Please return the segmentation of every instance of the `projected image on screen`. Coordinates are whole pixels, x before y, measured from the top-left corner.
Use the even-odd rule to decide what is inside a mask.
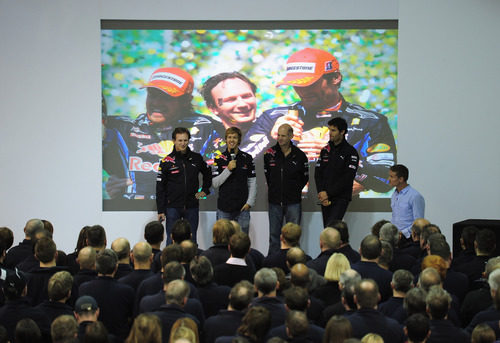
[[[243,135],[240,149],[252,154],[256,165],[258,194],[255,210],[265,211],[267,207],[267,189],[263,172],[263,153],[276,143],[277,127],[286,122],[294,128],[294,143],[306,153],[310,162],[310,182],[303,191],[303,211],[319,211],[313,175],[315,163],[321,149],[329,140],[327,121],[341,115],[348,123],[347,141],[359,151],[360,162],[354,185],[353,198],[350,210],[366,211],[387,209],[390,187],[387,180],[389,166],[397,162],[397,30],[394,23],[367,28],[342,28],[342,23],[334,22],[337,28],[303,29],[305,23],[299,22],[301,29],[280,29],[280,22],[265,24],[273,28],[260,29],[252,28],[238,29],[238,22],[230,23],[234,29],[211,29],[210,23],[196,25],[189,29],[175,29],[175,23],[169,22],[166,29],[139,28],[122,29],[103,21],[101,33],[101,52],[103,111],[103,210],[155,210],[156,176],[160,160],[173,150],[172,130],[182,125],[191,131],[190,148],[202,154],[209,165],[218,153],[225,152],[225,129],[231,126],[240,127]],[[304,92],[301,84],[326,71],[340,81],[340,102],[321,106],[328,88],[320,86],[322,78],[309,87],[316,87],[315,92]],[[307,62],[288,59],[299,51],[315,54],[320,50],[335,57],[320,70],[313,70]],[[199,204],[202,210],[216,210],[216,190]],[[173,98],[170,102],[161,101],[166,97]],[[289,82],[279,85],[286,76]],[[321,26],[332,26],[322,22]]]

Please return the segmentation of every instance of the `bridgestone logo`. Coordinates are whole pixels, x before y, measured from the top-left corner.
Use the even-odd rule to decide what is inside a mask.
[[[316,64],[314,63],[290,63],[286,65],[286,69],[287,73],[315,73],[315,68]]]
[[[172,83],[178,87],[181,89],[186,81],[185,79],[177,75],[170,73],[161,72],[156,74],[152,76],[151,81],[159,80],[163,80]]]

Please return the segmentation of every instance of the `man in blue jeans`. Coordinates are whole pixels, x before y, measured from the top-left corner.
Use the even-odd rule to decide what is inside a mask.
[[[291,222],[300,225],[301,215],[301,193],[309,179],[309,166],[306,154],[301,150],[292,144],[293,130],[289,124],[283,124],[278,128],[277,139],[277,144],[267,150],[264,155],[264,169],[268,188],[269,214],[269,252],[278,251],[280,248],[280,238],[281,228],[284,223]]]

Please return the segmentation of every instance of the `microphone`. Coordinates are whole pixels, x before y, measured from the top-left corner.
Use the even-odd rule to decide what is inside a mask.
[[[234,149],[229,149],[230,157],[231,155],[231,160],[235,160],[236,156],[235,152],[234,154]]]

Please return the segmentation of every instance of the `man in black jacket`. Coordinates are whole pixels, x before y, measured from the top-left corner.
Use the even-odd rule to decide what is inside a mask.
[[[279,127],[277,135],[277,144],[267,150],[264,156],[264,169],[268,188],[269,214],[269,252],[274,252],[280,249],[280,232],[285,220],[285,223],[291,222],[300,225],[301,217],[301,193],[308,181],[309,177],[309,169],[308,160],[304,152],[292,144],[293,130],[289,124],[284,124]]]
[[[190,222],[192,230],[192,239],[196,243],[196,234],[198,226],[199,214],[199,199],[204,197],[210,192],[209,189],[211,185],[211,175],[210,170],[200,154],[194,152],[189,149],[188,145],[190,137],[190,132],[185,128],[179,127],[174,129],[172,136],[174,147],[173,151],[161,160],[158,172],[156,190],[156,198],[159,221],[166,220],[167,245],[171,243],[171,229],[176,220],[183,218]],[[203,179],[202,189],[199,192],[199,185],[198,174],[202,173]]]

